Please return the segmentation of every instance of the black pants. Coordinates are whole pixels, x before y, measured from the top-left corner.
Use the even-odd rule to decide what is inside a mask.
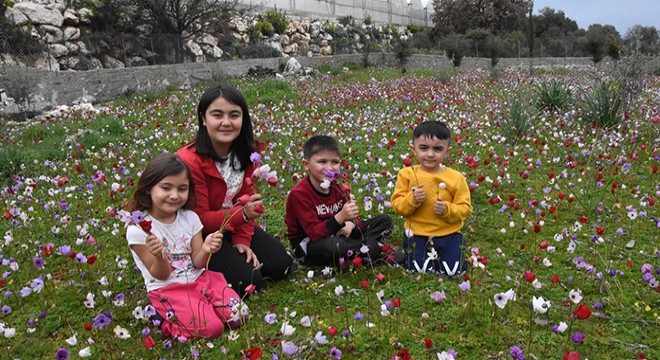
[[[368,254],[364,254],[363,257],[369,257],[372,261],[376,260],[381,256],[383,240],[392,232],[392,220],[388,215],[382,214],[373,218],[363,221],[361,232],[357,228],[352,232],[350,237],[331,236],[312,242],[307,245],[307,252],[305,264],[310,265],[324,266],[328,265],[332,266],[338,263],[340,258],[345,257],[352,251],[353,257],[361,254],[360,250],[363,245],[367,245],[369,249]]]
[[[251,262],[246,264],[246,255],[238,252],[231,243],[231,233],[225,232],[221,249],[212,256],[208,268],[213,271],[222,272],[227,281],[242,298],[245,293],[245,288],[251,284],[255,285],[257,290],[261,289],[265,280],[280,280],[287,276],[290,271],[293,260],[286,250],[285,246],[277,239],[259,227],[255,227],[251,245],[252,250],[263,265],[260,269],[255,269]]]

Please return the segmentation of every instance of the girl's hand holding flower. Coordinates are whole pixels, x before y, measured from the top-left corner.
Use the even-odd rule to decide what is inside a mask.
[[[165,257],[163,256],[164,252],[164,249],[162,245],[162,243],[154,234],[151,233],[147,236],[145,244],[150,253],[155,257],[160,258]]]
[[[223,235],[221,232],[215,232],[208,235],[203,243],[202,250],[210,254],[215,253],[220,250],[222,245]]]

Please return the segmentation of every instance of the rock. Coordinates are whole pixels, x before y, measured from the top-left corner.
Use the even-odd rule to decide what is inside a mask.
[[[209,34],[204,34],[198,41],[199,43],[204,44],[211,45],[209,46],[214,47],[218,45],[218,38],[215,37]]]
[[[30,21],[29,20],[23,13],[10,7],[9,6],[6,10],[5,15],[7,18],[12,20],[16,25],[21,25],[26,24]]]
[[[96,102],[96,98],[94,96],[87,94],[84,95],[72,101],[72,104],[76,105],[89,104]]]
[[[280,40],[280,44],[282,45],[286,45],[290,43],[290,37],[287,35],[281,35]]]
[[[320,35],[322,28],[323,30],[323,25],[321,22],[317,21],[314,22],[310,24],[310,29],[309,33],[311,37],[316,37]]]
[[[101,61],[97,58],[96,57],[92,57],[88,60],[90,60],[90,64],[88,65],[89,69],[90,70],[94,70],[103,69],[103,65]]]
[[[15,3],[13,9],[22,12],[34,25],[51,25],[59,28],[63,25],[64,18],[58,10],[54,9],[50,9],[42,5],[26,2]]]
[[[192,40],[188,40],[185,45],[185,46],[190,52],[190,53],[196,57],[199,57],[204,55],[203,51],[202,51],[201,47]]]
[[[331,47],[328,45],[329,46],[324,46],[320,48],[320,53],[325,56],[330,55],[332,55],[333,52]]]
[[[77,14],[76,13],[73,9],[66,9],[63,14],[63,19],[64,25],[77,25],[80,21]]]
[[[316,44],[310,44],[309,47],[309,51],[313,53],[320,53],[320,47]]]
[[[80,56],[74,56],[67,58],[66,66],[70,69],[75,70],[88,70],[89,66],[89,65],[85,58],[84,57],[79,55]]]
[[[80,51],[80,47],[75,43],[71,42],[65,42],[64,46],[65,45],[69,51],[69,54],[73,55],[78,53]]]
[[[114,69],[125,68],[125,65],[119,60],[115,58],[108,55],[104,55],[102,63],[104,68]]]
[[[222,57],[224,54],[223,50],[217,46],[214,46],[213,48],[213,52],[212,54],[214,58],[218,59],[222,58]]]
[[[277,50],[281,53],[283,52],[280,43],[276,41],[273,41],[269,43],[269,46]]]
[[[0,65],[14,66],[19,64],[11,55],[7,54],[0,54]]]
[[[56,58],[59,58],[65,56],[69,54],[69,49],[64,45],[57,43],[59,44],[49,44],[50,53]]]
[[[232,19],[229,23],[229,28],[236,31],[237,32],[242,33],[246,33],[248,29],[248,25],[246,21],[242,19],[238,18],[234,19]]]
[[[36,27],[42,38],[46,43],[60,43],[63,39],[63,31],[58,27],[50,25],[40,25]]]
[[[56,58],[51,55],[44,53],[38,57],[30,59],[26,61],[26,66],[34,68],[55,71],[60,71],[60,65]]]
[[[286,54],[298,54],[300,50],[299,47],[299,45],[295,43],[288,45],[283,48],[283,52]]]
[[[86,43],[82,41],[78,41],[74,43],[79,47],[79,53],[86,56],[91,55],[91,53],[88,48]]]
[[[79,28],[75,27],[66,27],[64,30],[63,36],[63,40],[66,41],[75,40],[79,40],[81,36],[81,31]]]
[[[290,39],[290,43],[296,43],[300,42],[302,38],[301,34],[297,33],[295,33],[291,35]]]
[[[136,31],[141,35],[149,35],[151,34],[153,30],[153,26],[149,24],[143,24],[135,27]]]
[[[91,10],[87,8],[80,8],[82,9],[78,9],[78,12],[79,22],[85,24],[91,24],[90,17],[94,15],[93,14]]]
[[[287,62],[283,73],[285,76],[292,75],[297,75],[302,73],[302,66],[295,58],[291,57]]]
[[[148,66],[149,64],[146,60],[140,57],[134,56],[136,57],[133,57],[129,58],[127,62],[130,67]]]

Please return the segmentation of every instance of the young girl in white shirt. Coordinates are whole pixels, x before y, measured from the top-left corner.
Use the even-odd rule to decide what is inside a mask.
[[[235,327],[248,312],[235,291],[228,286],[223,273],[205,270],[208,258],[222,247],[223,233],[215,232],[202,238],[202,224],[196,213],[191,210],[194,206],[194,187],[188,168],[177,155],[162,153],[151,160],[139,178],[135,195],[126,206],[132,220],[127,229],[126,238],[136,264],[143,276],[149,299],[163,320],[161,330],[164,337],[215,338],[221,335],[226,325]]]

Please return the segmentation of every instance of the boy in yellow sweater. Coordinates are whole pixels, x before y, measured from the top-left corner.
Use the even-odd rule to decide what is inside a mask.
[[[435,272],[450,276],[463,274],[466,268],[462,250],[464,246],[463,237],[460,232],[467,217],[472,212],[471,197],[465,178],[461,173],[441,164],[449,152],[450,132],[444,123],[437,121],[428,121],[419,124],[413,131],[413,143],[412,147],[419,164],[401,169],[398,173],[396,187],[391,199],[391,206],[396,213],[405,217],[405,226],[404,247],[406,254],[405,266],[412,272]]]

